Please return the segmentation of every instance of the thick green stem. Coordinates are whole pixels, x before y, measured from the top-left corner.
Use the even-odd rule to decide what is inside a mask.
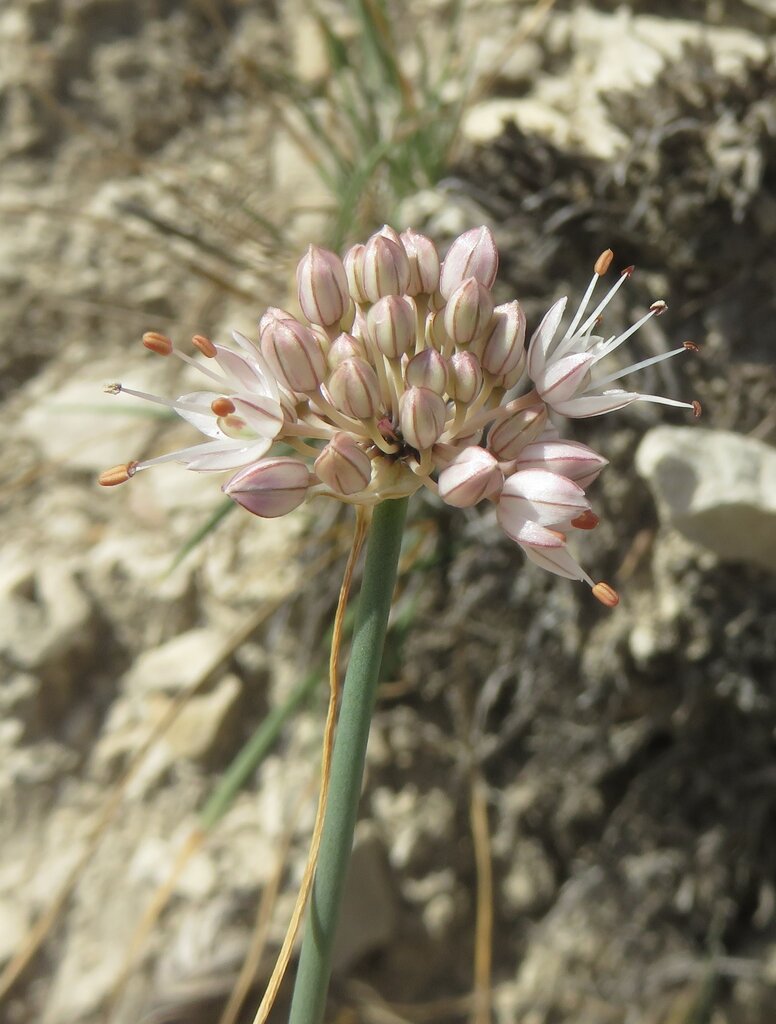
[[[408,499],[386,501],[376,507],[371,524],[363,580],[359,598],[350,657],[344,684],[332,759],[329,796],[325,816],[318,861],[288,1024],[321,1024],[324,1014],[331,967],[332,951],[351,851],[360,795],[368,735],[377,692],[377,684],[399,556]]]

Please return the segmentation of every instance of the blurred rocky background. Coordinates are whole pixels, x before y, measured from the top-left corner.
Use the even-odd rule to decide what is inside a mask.
[[[0,11],[0,395],[7,429],[0,466],[3,546],[0,550],[0,962],[3,1024],[217,1024],[256,936],[259,899],[279,886],[265,945],[239,1019],[250,1022],[287,920],[309,841],[326,688],[324,677],[215,826],[200,836],[201,810],[239,749],[321,661],[351,522],[328,505],[270,523],[223,511],[217,481],[168,466],[109,493],[93,483],[103,467],[184,444],[189,429],[102,395],[111,380],[171,395],[186,376],[140,348],[142,330],[223,335],[233,326],[250,333],[266,305],[289,303],[293,266],[307,241],[344,243],[390,220],[427,230],[441,243],[478,222],[492,224],[502,255],[501,298],[520,297],[533,324],[553,297],[580,294],[603,247],[638,270],[608,316],[622,324],[662,296],[670,309],[633,340],[639,359],[691,339],[702,352],[643,374],[642,390],[702,400],[705,417],[690,424],[679,411],[644,406],[567,427],[613,462],[590,493],[603,522],[578,553],[585,566],[621,590],[621,606],[609,613],[582,588],[530,568],[487,513],[463,514],[420,500],[413,514],[371,747],[359,835],[332,994],[332,1021],[560,1024],[771,1024],[776,1017],[776,330],[776,87],[773,0],[497,2],[323,5],[221,0],[7,0]],[[346,55],[362,52],[371,75],[363,10],[385,15],[408,82],[443,67],[435,109],[414,111],[424,158],[402,168],[403,127],[389,93],[378,129],[396,144],[361,153],[340,192],[323,182],[315,164],[352,145],[340,127],[348,89],[363,88]],[[475,945],[491,966],[491,1010],[473,1009]],[[490,906],[494,915],[491,958],[474,931]]]

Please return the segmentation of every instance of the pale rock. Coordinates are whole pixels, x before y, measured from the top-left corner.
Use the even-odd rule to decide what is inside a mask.
[[[293,65],[293,76],[295,80],[309,84],[322,83],[331,73],[326,41],[317,19],[307,12],[296,11],[290,21],[291,44]]]
[[[531,92],[522,98],[492,98],[470,105],[461,123],[464,137],[481,145],[500,134],[506,121],[514,121],[524,132],[541,134],[561,148],[582,148],[602,159],[610,159],[627,147],[629,140],[611,121],[605,99],[612,91],[627,92],[651,86],[668,62],[679,61],[687,45],[708,45],[716,71],[723,75],[734,75],[748,59],[764,59],[765,44],[744,30],[711,26],[705,23],[634,14],[624,6],[614,14],[577,6],[570,13],[554,12],[546,34],[551,47],[559,52],[572,51],[568,67],[564,73],[535,73]]]
[[[127,868],[130,880],[144,883],[154,889],[165,884],[171,876],[181,852],[192,833],[190,826],[180,842],[168,842],[156,836],[143,839],[138,845]],[[191,900],[201,900],[212,893],[217,881],[215,868],[211,857],[201,848],[188,857],[184,868],[175,881],[175,893]]]
[[[173,694],[190,687],[209,671],[220,657],[225,638],[221,633],[209,628],[198,628],[186,632],[151,650],[141,653],[124,678],[124,692],[144,694],[164,692]]]
[[[15,900],[9,898],[0,900],[0,964],[7,962],[20,947],[31,922],[29,913]]]
[[[332,961],[333,973],[344,974],[362,958],[386,947],[394,936],[398,917],[397,903],[384,847],[379,838],[366,827],[361,826],[357,831],[345,886],[340,919],[335,938]]]
[[[503,883],[503,892],[504,902],[513,914],[533,914],[546,909],[551,903],[556,890],[556,880],[553,865],[539,842],[529,838],[522,838],[515,843],[509,863],[509,868]]]
[[[183,760],[205,762],[219,756],[231,746],[231,730],[242,692],[241,683],[233,676],[225,676],[217,685],[205,693],[189,698],[172,723],[155,742],[134,774],[128,792],[137,799],[148,791],[171,766]],[[94,752],[94,765],[97,772],[110,774],[123,762],[144,745],[153,729],[169,715],[176,698],[164,693],[146,691],[117,701]]]
[[[378,788],[372,795],[374,813],[390,836],[389,860],[395,868],[406,869],[428,849],[429,844],[436,845],[442,843],[452,830],[454,815],[454,806],[451,796],[440,788],[433,788],[426,792],[420,792],[414,785],[408,785],[399,792],[394,792],[385,787]]]
[[[776,571],[776,449],[756,439],[744,437],[731,432],[662,426],[650,430],[640,444],[636,457],[636,468],[652,490],[662,523],[678,530],[693,542],[709,549],[725,562],[745,561]]]
[[[95,610],[67,564],[46,559],[36,567],[18,562],[14,565],[6,563],[3,583],[0,587],[0,654],[18,669],[32,673],[40,682],[40,711],[55,715],[65,707],[82,671],[92,660],[95,655],[93,648],[97,619]]]
[[[170,750],[173,759],[184,758],[196,761],[205,761],[217,754],[228,740],[229,726],[234,723],[234,715],[237,709],[242,691],[241,683],[234,675],[224,677],[212,690],[189,700],[165,735],[163,742]]]

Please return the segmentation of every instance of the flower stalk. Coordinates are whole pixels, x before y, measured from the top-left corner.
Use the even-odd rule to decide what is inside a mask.
[[[385,501],[375,508],[369,535],[363,581],[359,598],[349,663],[345,678],[332,760],[329,797],[290,1014],[289,1024],[318,1024],[323,1019],[331,969],[332,954],[355,828],[369,730],[377,692],[378,677],[398,563],[408,498]]]

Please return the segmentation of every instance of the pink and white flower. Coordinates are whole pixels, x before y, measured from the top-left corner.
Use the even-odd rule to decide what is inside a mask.
[[[606,339],[593,333],[605,308],[633,272],[633,267],[627,268],[600,302],[586,315],[596,285],[611,263],[611,250],[607,250],[596,263],[596,270],[578,308],[564,333],[558,336],[567,300],[564,296],[553,304],[532,336],[528,350],[527,371],[541,399],[558,414],[574,418],[592,417],[616,410],[638,401],[645,401],[698,411],[697,403],[687,403],[664,397],[607,386],[635,372],[695,348],[691,342],[670,351],[606,373],[597,371],[598,363],[612,354],[650,319],[663,313],[667,307],[663,299],[653,302],[648,312],[626,330]]]
[[[175,461],[194,471],[234,471],[222,489],[241,506],[261,517],[283,516],[316,495],[367,506],[427,488],[450,506],[463,508],[494,501],[502,530],[525,551],[529,559],[557,575],[586,582],[604,605],[616,605],[617,593],[606,583],[595,583],[567,549],[572,531],[593,529],[598,521],[584,492],[608,463],[588,446],[560,438],[552,414],[579,417],[598,415],[641,400],[700,410],[699,405],[608,387],[625,375],[682,352],[691,344],[605,375],[597,367],[649,319],[665,309],[661,301],[627,331],[606,340],[592,333],[603,310],[630,273],[629,268],[592,312],[587,312],[597,280],[612,262],[608,251],[597,261],[595,276],[565,333],[558,335],[566,300],[554,303],[525,349],[525,314],[517,301],[494,307],[492,291],[499,255],[489,228],[472,229],[456,239],[442,262],[430,238],[385,227],[363,245],[353,246],[342,261],[333,253],[310,246],[297,269],[298,298],[306,321],[272,307],[259,320],[258,343],[234,332],[234,348],[216,344],[199,335],[192,340],[200,361],[175,348],[168,337],[153,331],[143,336],[145,346],[162,357],[175,356],[203,373],[206,387],[169,400],[117,384],[107,389],[167,406],[198,430],[207,440],[154,458],[126,463],[103,473],[99,482],[110,487],[160,463]],[[515,398],[526,371],[531,383]]]

